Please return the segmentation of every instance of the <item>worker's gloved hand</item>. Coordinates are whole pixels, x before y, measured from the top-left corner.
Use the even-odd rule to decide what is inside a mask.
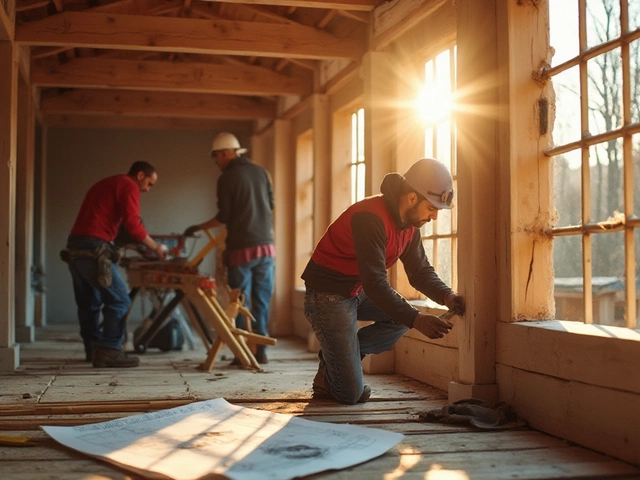
[[[157,255],[160,259],[165,259],[168,251],[168,247],[166,245],[159,243],[158,246],[155,251]]]
[[[429,338],[433,339],[437,339],[441,338],[449,332],[453,326],[453,325],[433,315],[423,314],[418,314],[413,323],[413,327]]]
[[[465,299],[454,292],[445,295],[445,304],[453,314],[461,316],[465,315],[466,307]]]
[[[185,237],[189,237],[194,235],[197,231],[201,230],[200,226],[198,225],[192,225],[194,226],[190,226],[186,229],[185,230],[182,235]]]

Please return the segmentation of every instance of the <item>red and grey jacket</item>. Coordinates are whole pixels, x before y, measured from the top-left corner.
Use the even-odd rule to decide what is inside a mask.
[[[302,275],[307,289],[341,295],[345,297],[356,296],[362,289],[372,302],[385,313],[398,322],[411,328],[418,311],[405,300],[388,282],[387,269],[394,265],[398,259],[402,261],[410,283],[416,289],[440,304],[444,304],[444,296],[452,290],[438,276],[426,257],[419,230],[411,225],[402,225],[398,209],[398,199],[402,178],[399,174],[393,173],[385,177],[381,186],[382,194],[366,198],[346,209],[329,227],[318,243],[306,268]]]

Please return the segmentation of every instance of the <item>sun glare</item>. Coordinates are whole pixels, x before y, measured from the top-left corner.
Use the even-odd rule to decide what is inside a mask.
[[[453,100],[450,89],[448,85],[434,84],[423,88],[415,102],[415,107],[422,121],[426,125],[434,125],[445,119],[449,118],[453,107]]]

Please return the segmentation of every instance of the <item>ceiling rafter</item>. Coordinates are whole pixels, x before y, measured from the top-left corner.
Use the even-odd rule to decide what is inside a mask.
[[[363,11],[369,12],[374,10],[377,5],[381,3],[381,0],[344,0],[340,1],[334,0],[225,0],[222,4],[259,4],[275,6],[286,6],[294,8],[302,7],[307,8],[332,9]],[[205,1],[219,1],[217,0],[202,0]]]
[[[211,21],[202,19],[173,18],[115,14],[111,15],[91,13],[65,12],[44,19],[16,26],[15,40],[20,44],[31,45],[64,46],[73,44],[78,46],[101,48],[173,51],[187,53],[226,54],[256,56],[327,59],[331,58],[356,59],[365,51],[365,38],[339,38],[317,28],[293,24],[284,29],[279,24],[243,22],[222,20]]]

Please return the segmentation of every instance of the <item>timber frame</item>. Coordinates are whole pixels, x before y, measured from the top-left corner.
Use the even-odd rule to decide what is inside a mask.
[[[47,137],[58,127],[197,129],[230,130],[251,139],[252,158],[272,172],[276,197],[277,272],[273,308],[273,335],[308,335],[302,312],[302,292],[296,288],[297,207],[298,138],[305,137],[311,162],[312,195],[309,237],[314,243],[345,205],[345,188],[340,154],[345,148],[337,122],[347,105],[365,107],[366,192],[374,194],[386,172],[402,171],[423,154],[419,127],[408,131],[400,121],[407,112],[401,108],[415,96],[406,77],[421,59],[453,44],[457,46],[458,91],[465,110],[458,112],[458,291],[467,298],[468,313],[444,341],[435,342],[409,331],[389,354],[368,360],[367,371],[400,373],[447,391],[451,401],[471,397],[510,402],[530,426],[632,463],[640,464],[640,354],[640,335],[634,330],[554,321],[552,240],[548,232],[554,218],[550,161],[545,152],[551,145],[550,131],[540,134],[540,98],[553,102],[552,85],[536,82],[536,74],[549,60],[548,0],[348,0],[162,1],[0,0],[0,285],[0,370],[12,371],[20,364],[20,343],[34,341],[35,326],[46,325],[46,310],[33,302],[30,279],[34,255],[49,262],[33,246],[34,233],[45,240],[53,227],[45,222],[44,179],[34,180],[35,125],[42,127],[43,163],[47,169]]]

